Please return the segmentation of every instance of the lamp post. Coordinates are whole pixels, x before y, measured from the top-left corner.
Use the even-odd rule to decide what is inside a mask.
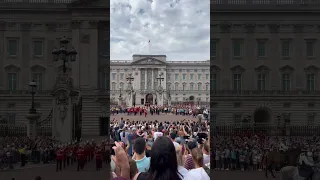
[[[122,96],[122,91],[121,93],[122,88],[120,86],[120,93],[119,98],[123,97]]]
[[[31,93],[32,97],[31,108],[29,111],[30,114],[35,114],[37,113],[34,105],[35,104],[34,101],[35,90],[37,86],[36,82],[34,80],[30,82],[29,85],[31,88]]]
[[[29,85],[31,89],[32,100],[31,105],[31,109],[29,109],[29,113],[26,117],[29,121],[27,127],[27,136],[33,139],[35,139],[37,135],[37,131],[36,126],[37,128],[37,122],[40,117],[40,116],[37,112],[35,108],[34,97],[37,85],[35,81],[34,80],[30,82]]]
[[[67,49],[67,45],[69,44],[69,40],[64,36],[63,36],[60,41],[60,47],[59,49],[55,48],[52,52],[54,59],[54,61],[62,60],[63,62],[63,73],[66,73],[66,68],[67,70],[66,64],[68,61],[72,62],[76,61],[76,55],[78,54],[72,46],[72,49],[70,50]]]

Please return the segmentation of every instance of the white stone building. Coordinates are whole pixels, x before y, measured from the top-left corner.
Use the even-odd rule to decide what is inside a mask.
[[[172,104],[188,102],[196,104],[209,104],[210,93],[209,88],[210,76],[209,67],[210,63],[209,60],[205,61],[166,61],[166,55],[133,55],[133,60],[123,61],[112,61],[110,66],[111,70],[110,73],[111,101],[119,105],[120,88],[121,90],[121,97],[126,98],[126,90],[130,81],[127,80],[128,76],[132,75],[133,79],[132,84],[134,90],[136,94],[135,103],[137,105],[145,104],[147,102],[153,104],[157,104],[156,91],[160,85],[160,82],[165,92],[165,96],[164,104]],[[171,100],[168,98],[170,93]]]

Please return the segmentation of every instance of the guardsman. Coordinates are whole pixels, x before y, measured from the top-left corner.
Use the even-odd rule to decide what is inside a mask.
[[[82,170],[83,170],[85,161],[85,154],[84,150],[82,146],[81,145],[78,149],[77,154],[77,165],[78,163],[77,167],[77,171]]]
[[[56,152],[56,172],[58,172],[58,170],[62,171],[62,164],[63,156],[63,152],[60,146],[58,146],[58,148]]]
[[[100,171],[100,170],[102,167],[102,152],[100,147],[97,147],[95,152],[96,164],[96,170],[99,171]]]

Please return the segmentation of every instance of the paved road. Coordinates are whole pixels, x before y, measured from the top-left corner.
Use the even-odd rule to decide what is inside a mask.
[[[4,171],[0,172],[0,180],[10,180],[15,177],[15,180],[32,180],[37,176],[41,176],[43,180],[98,180],[104,180],[108,179],[107,177],[108,171],[105,164],[103,164],[103,168],[100,172],[95,170],[95,165],[94,161],[86,165],[85,169],[84,170],[79,172],[76,170],[77,166],[75,165],[70,166],[60,172],[55,172],[55,165],[44,165],[40,166],[30,165],[25,168],[21,169],[17,169],[12,171]]]
[[[198,118],[194,118],[191,116],[184,116],[180,115],[168,114],[152,115],[148,114],[146,118],[143,114],[142,116],[138,115],[134,116],[135,115],[129,115],[122,113],[124,114],[119,114],[111,115],[110,118],[111,120],[115,118],[115,119],[120,120],[120,119],[122,116],[125,120],[128,119],[136,121],[139,120],[145,120],[152,121],[156,120],[164,122],[163,121],[177,120],[180,121],[184,119],[198,120],[196,119]]]

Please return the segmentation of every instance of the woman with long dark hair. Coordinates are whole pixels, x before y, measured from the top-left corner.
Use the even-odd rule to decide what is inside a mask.
[[[136,176],[132,179],[135,180],[181,180],[180,176],[181,176],[179,172],[178,171],[178,166],[175,147],[174,146],[172,142],[169,138],[163,136],[159,136],[155,141],[152,146],[151,153],[150,167],[148,171],[149,172],[140,173],[136,174]]]

